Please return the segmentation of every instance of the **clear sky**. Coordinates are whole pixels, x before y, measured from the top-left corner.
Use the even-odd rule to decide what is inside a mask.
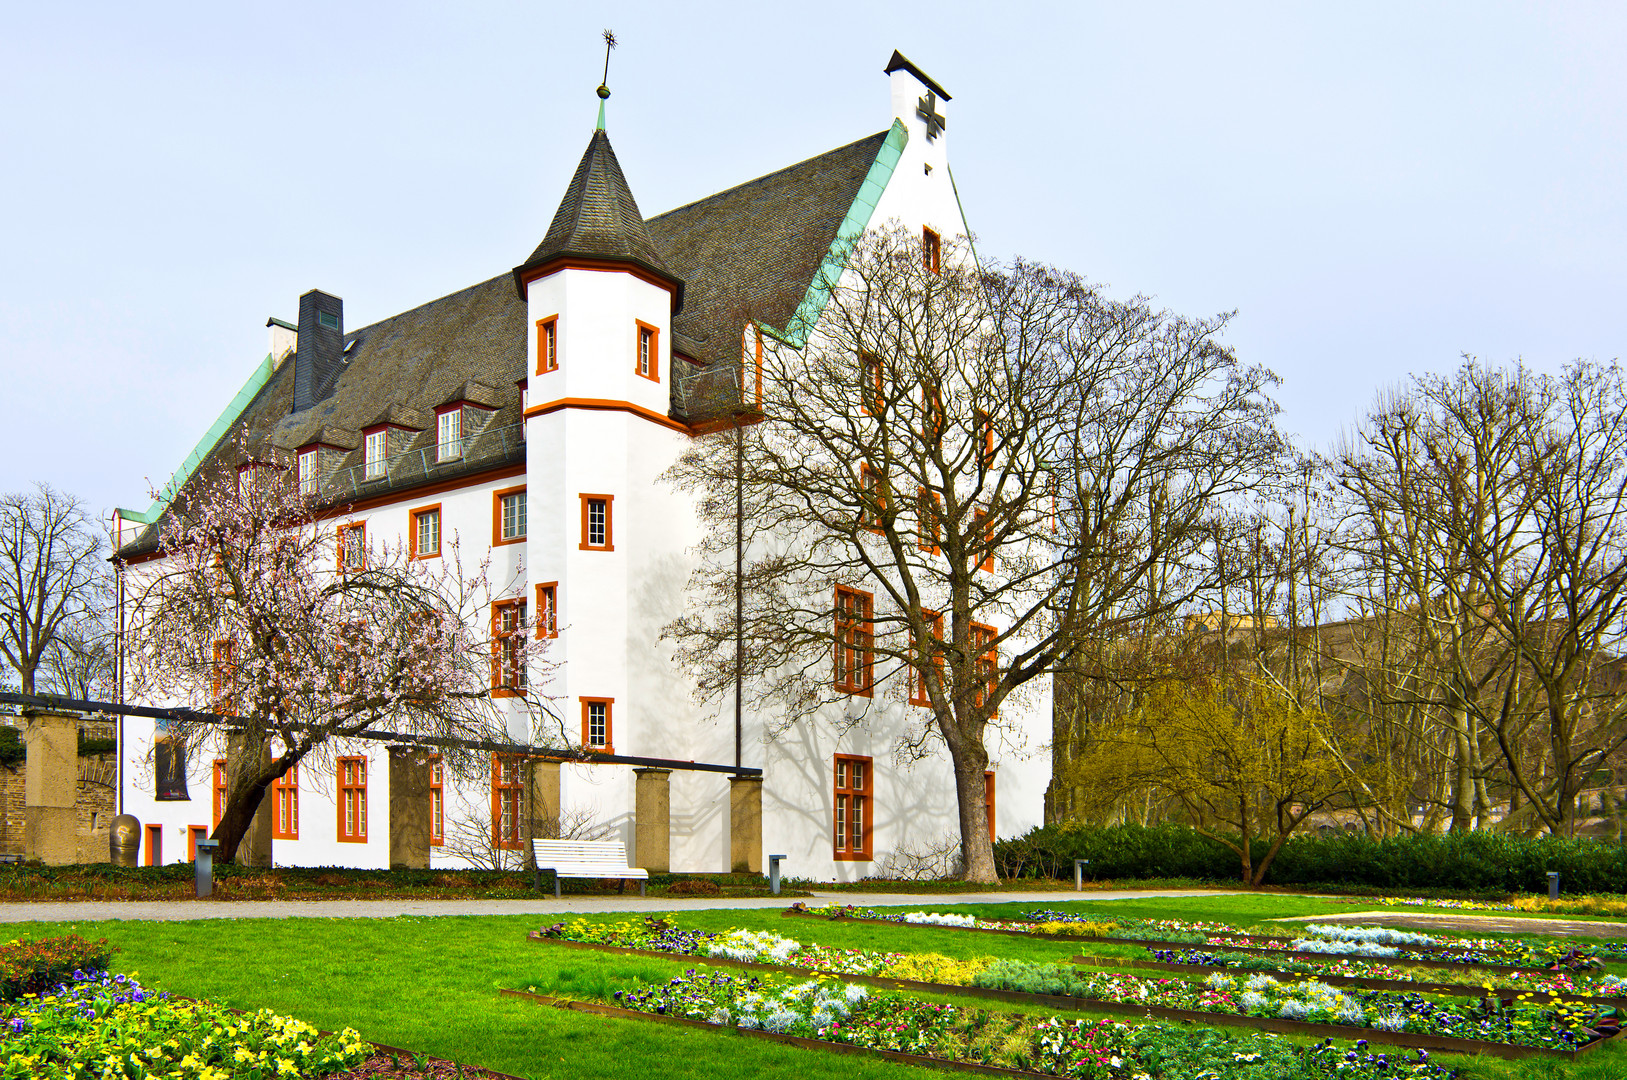
[[[887,127],[885,62],[897,47],[951,92],[951,153],[958,190],[983,250],[1050,261],[1189,315],[1238,310],[1228,341],[1283,376],[1284,426],[1307,446],[1326,447],[1380,389],[1414,372],[1450,370],[1463,352],[1551,369],[1575,357],[1614,358],[1627,340],[1627,7],[1597,3],[1133,4],[847,3],[794,4],[29,3],[0,0],[0,365],[10,452],[0,458],[0,492],[43,480],[81,495],[92,509],[142,508],[267,352],[266,317],[295,318],[298,294],[316,286],[345,297],[347,327],[360,326],[509,270],[539,242],[594,125],[604,26],[617,31],[608,129],[643,212],[652,215]]]

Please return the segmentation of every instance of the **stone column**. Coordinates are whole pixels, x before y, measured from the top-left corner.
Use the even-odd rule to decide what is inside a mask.
[[[392,746],[388,749],[389,773],[389,860],[392,868],[427,869],[430,864],[431,815],[430,792],[431,768],[426,751],[420,748]]]
[[[240,866],[267,867],[272,866],[272,829],[275,811],[275,801],[271,788],[268,784],[260,804],[237,848],[234,860]],[[228,738],[226,783],[228,793],[232,791],[246,755],[257,759],[257,766],[261,768],[270,767],[271,757],[269,746],[263,743],[254,747],[245,747],[238,735]]]
[[[654,874],[670,872],[670,770],[655,768],[633,769],[635,776],[635,844],[633,864]]]
[[[78,847],[76,802],[78,774],[78,717],[39,712],[25,714],[26,723],[24,737],[27,757],[25,775],[24,810],[24,856],[53,865],[73,864],[76,860]]]
[[[737,873],[761,873],[763,868],[762,805],[762,777],[738,776],[730,779],[730,839],[731,871]]]

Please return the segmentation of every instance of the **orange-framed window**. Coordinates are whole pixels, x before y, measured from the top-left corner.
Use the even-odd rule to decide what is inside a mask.
[[[581,697],[582,717],[581,744],[585,749],[613,753],[613,710],[614,698],[598,697]]]
[[[218,828],[224,813],[227,792],[226,769],[226,759],[218,758],[213,761],[212,778],[212,821],[211,828]]]
[[[860,463],[860,525],[870,531],[878,534],[883,531],[883,518],[888,507],[888,501],[886,485],[882,474],[868,463]]]
[[[188,851],[188,861],[195,862],[197,857],[197,841],[208,839],[209,831],[206,827],[199,825],[189,825],[187,829]]]
[[[635,319],[636,326],[635,345],[635,374],[647,379],[659,382],[660,378],[659,353],[659,328]]]
[[[536,373],[542,374],[558,370],[559,362],[558,315],[536,320]]]
[[[995,570],[994,539],[994,527],[990,513],[982,509],[975,511],[974,522],[979,543],[985,545],[983,558],[977,562],[976,569],[991,572]]]
[[[145,860],[144,865],[151,866],[162,865],[162,842],[163,826],[150,824],[145,827]]]
[[[937,232],[929,228],[923,227],[923,264],[925,269],[932,274],[941,274],[941,237]]]
[[[977,680],[974,696],[975,703],[980,707],[988,701],[999,681],[997,648],[994,643],[998,633],[993,627],[973,622],[970,627],[970,644],[973,651],[973,673]]]
[[[581,493],[579,497],[581,505],[581,538],[579,546],[580,550],[613,551],[613,495],[598,493]]]
[[[235,715],[237,710],[237,700],[235,692],[236,675],[235,652],[235,641],[231,639],[223,639],[212,642],[211,683],[211,707],[214,712],[223,715]]]
[[[297,763],[281,776],[274,779],[272,783],[273,806],[274,810],[273,839],[297,840],[299,836],[299,791],[298,776],[299,768]]]
[[[536,637],[541,638],[558,638],[558,581],[539,584],[535,587],[536,625]]]
[[[525,542],[527,534],[527,498],[526,489],[523,485],[493,491],[493,523],[492,544],[496,546]]]
[[[923,435],[928,443],[936,443],[944,436],[947,420],[940,387],[932,385],[924,385],[922,402],[923,416]]]
[[[879,417],[885,410],[885,391],[883,366],[880,357],[870,352],[860,352],[858,356],[859,360],[861,384],[861,406],[866,414]]]
[[[851,694],[870,696],[873,690],[873,594],[837,585],[835,592],[834,634],[835,640],[835,689]]]
[[[919,531],[918,542],[919,549],[935,555],[939,553],[941,540],[941,501],[937,493],[925,487],[919,487],[917,495],[917,507]]]
[[[440,503],[413,509],[409,512],[409,558],[424,559],[440,557],[442,545],[442,516]]]
[[[936,670],[941,685],[944,662],[943,654],[934,645],[916,640],[912,631],[911,654],[914,661],[908,669],[909,701],[912,705],[927,706],[933,704],[920,665],[930,663]],[[943,617],[941,613],[923,609],[923,618],[930,627],[933,642],[941,642],[943,635]]]
[[[522,847],[521,822],[521,794],[522,788],[520,758],[513,755],[494,754],[492,760],[491,785],[491,802],[492,842],[495,847],[505,850],[517,850]]]
[[[873,763],[870,757],[837,754],[834,758],[834,793],[833,854],[837,861],[862,861],[872,859],[872,837]]]
[[[977,408],[974,412],[974,437],[979,445],[980,460],[980,468],[986,470],[993,466],[995,444],[992,417],[987,411]]]
[[[526,684],[526,674],[523,656],[523,644],[526,616],[526,604],[523,598],[494,601],[491,607],[492,629],[492,697],[523,696]]]
[[[984,776],[985,781],[984,802],[987,820],[988,834],[992,843],[996,838],[996,788],[995,773],[991,771],[985,771]]]
[[[444,778],[442,760],[438,755],[429,760],[430,834],[430,845],[443,847],[445,838]]]
[[[337,570],[342,573],[364,570],[366,557],[365,522],[354,522],[338,526],[336,542]]]
[[[365,756],[340,757],[336,763],[338,791],[337,839],[341,842],[362,843],[367,841],[367,762]]]

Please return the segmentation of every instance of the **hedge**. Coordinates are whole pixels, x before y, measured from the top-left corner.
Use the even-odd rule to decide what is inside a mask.
[[[1349,832],[1323,838],[1306,834],[1289,839],[1267,871],[1266,885],[1340,885],[1412,892],[1434,890],[1547,893],[1547,871],[1559,871],[1562,893],[1627,893],[1627,847],[1586,838],[1522,837],[1487,830],[1442,834],[1414,834],[1382,839]],[[1224,845],[1180,824],[1102,826],[1068,824],[1039,827],[1020,837],[996,841],[995,862],[1002,876],[1071,880],[1075,858],[1089,859],[1089,877],[1114,880],[1181,877],[1235,883],[1241,878],[1239,857]],[[1252,845],[1257,859],[1270,843],[1261,839]]]

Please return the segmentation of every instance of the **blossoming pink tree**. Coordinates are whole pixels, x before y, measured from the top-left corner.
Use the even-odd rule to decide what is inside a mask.
[[[160,522],[160,558],[132,567],[126,655],[133,692],[154,703],[182,703],[234,719],[227,725],[202,719],[170,722],[167,737],[185,752],[224,747],[227,760],[225,804],[214,832],[220,860],[232,860],[270,784],[303,761],[330,761],[339,753],[354,752],[360,735],[399,732],[449,741],[438,752],[453,775],[483,769],[485,755],[459,746],[457,740],[511,740],[505,718],[519,708],[527,713],[532,743],[554,743],[559,723],[535,688],[545,667],[544,645],[525,625],[494,622],[492,602],[523,591],[523,580],[492,586],[488,559],[465,574],[454,538],[439,559],[417,559],[402,545],[366,543],[351,521],[300,491],[291,469],[265,462],[195,477]]]

